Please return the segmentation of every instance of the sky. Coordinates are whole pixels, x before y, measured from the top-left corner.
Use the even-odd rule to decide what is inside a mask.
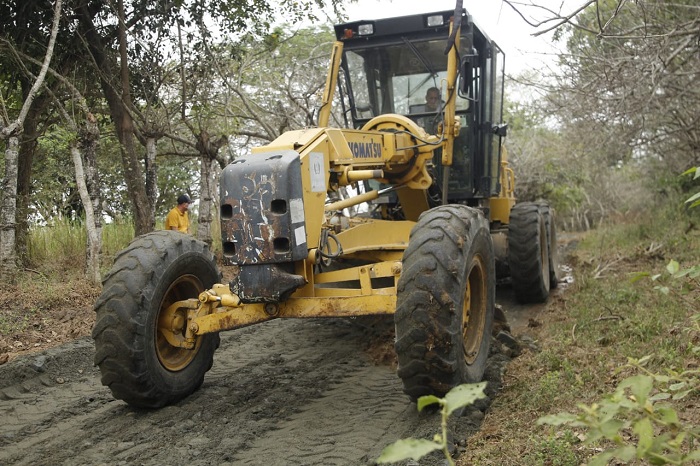
[[[471,15],[475,23],[493,40],[499,45],[506,55],[506,73],[516,74],[533,68],[537,69],[553,64],[556,51],[552,38],[552,32],[535,38],[531,35],[538,30],[525,22],[511,7],[499,0],[463,0],[463,6]],[[359,0],[355,3],[345,3],[345,9],[350,21],[400,16],[434,11],[453,10],[456,4],[456,0]],[[563,12],[575,11],[576,7],[582,4],[584,0],[534,0],[538,5],[542,5],[558,11],[563,4]],[[531,7],[524,7],[520,10],[530,18],[539,21],[545,19],[547,14],[542,9]],[[531,3],[527,0],[521,0],[515,3]]]

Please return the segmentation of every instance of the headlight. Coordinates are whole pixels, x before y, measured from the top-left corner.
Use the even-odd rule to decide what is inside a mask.
[[[372,35],[374,31],[373,24],[362,24],[358,26],[358,35],[362,36],[367,35]]]
[[[435,27],[444,25],[444,19],[442,15],[434,15],[432,16],[428,16],[427,19],[427,26],[430,27]]]

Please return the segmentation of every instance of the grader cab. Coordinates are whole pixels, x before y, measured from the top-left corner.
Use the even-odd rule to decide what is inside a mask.
[[[464,9],[337,25],[318,127],[288,132],[269,144],[229,164],[220,179],[220,211],[224,265],[237,267],[233,280],[223,285],[213,256],[205,244],[177,232],[159,231],[136,238],[117,258],[96,306],[98,317],[93,334],[103,382],[116,397],[136,406],[157,407],[178,401],[197,389],[211,366],[220,332],[279,318],[330,317],[394,314],[399,377],[412,401],[425,394],[442,395],[460,383],[482,380],[489,348],[497,276],[510,276],[516,295],[524,302],[545,300],[555,281],[555,238],[552,212],[546,204],[514,202],[514,177],[501,142],[507,130],[502,121],[504,62],[502,50],[475,25]],[[344,128],[329,127],[333,104],[339,105]]]

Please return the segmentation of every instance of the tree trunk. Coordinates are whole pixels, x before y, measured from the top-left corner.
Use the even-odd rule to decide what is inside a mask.
[[[213,242],[212,229],[212,225],[214,218],[213,213],[215,209],[215,186],[216,186],[214,177],[219,165],[207,155],[202,155],[201,160],[200,195],[199,204],[198,224],[196,237],[211,246]]]
[[[19,147],[19,138],[23,130],[23,126],[36,95],[44,82],[52,57],[61,14],[62,0],[56,0],[55,9],[50,39],[41,69],[26,97],[16,120],[5,127],[0,128],[0,137],[6,140],[5,167],[5,176],[3,180],[3,198],[0,204],[2,211],[0,215],[0,279],[4,282],[13,281],[17,271],[16,254],[16,232],[18,169]]]
[[[81,7],[79,12],[82,28],[95,63],[99,70],[101,86],[110,109],[110,113],[115,125],[116,133],[121,145],[122,163],[126,185],[133,210],[135,233],[139,235],[152,231],[154,221],[146,192],[145,185],[137,151],[134,133],[134,123],[129,110],[133,105],[130,89],[128,62],[126,52],[126,33],[124,29],[124,18],[123,3],[119,1],[119,29],[120,59],[118,65],[107,58],[114,56],[113,52],[106,47],[102,38],[97,32],[90,12],[86,6]],[[115,69],[119,69],[119,80],[112,80]]]
[[[212,139],[206,130],[200,130],[199,135],[193,131],[197,140],[195,147],[200,154],[201,162],[200,199],[197,238],[211,245],[213,241],[212,232],[212,225],[214,217],[213,210],[216,209],[215,205],[217,186],[215,178],[220,172],[219,163],[221,159],[219,156],[219,150],[228,143],[227,136],[222,136]]]
[[[31,115],[25,126],[26,131],[22,138],[19,150],[18,169],[17,201],[16,222],[16,252],[19,263],[26,264],[28,259],[29,206],[31,195],[32,166],[37,144],[36,137],[36,120],[32,121]]]
[[[101,241],[102,218],[101,195],[99,181],[99,173],[97,163],[97,145],[100,137],[99,126],[94,115],[88,112],[86,119],[86,124],[81,133],[80,145],[81,151],[84,157],[85,167],[85,174],[87,189],[89,194],[95,220],[95,224],[98,235]]]
[[[99,127],[93,114],[87,112],[85,124],[79,131],[79,148],[71,148],[76,174],[76,181],[82,202],[85,210],[87,237],[86,268],[86,276],[97,284],[101,282],[100,265],[102,242],[102,224],[100,203],[101,203],[97,165],[97,144],[100,136]],[[84,159],[84,167],[81,154]]]
[[[95,218],[92,204],[85,179],[82,160],[80,151],[75,144],[72,144],[70,149],[75,169],[75,176],[80,196],[85,212],[85,222],[87,233],[86,275],[92,281],[97,284],[101,282],[100,267],[100,257],[101,241],[98,234],[95,223]]]
[[[2,184],[3,188],[2,199],[0,203],[2,210],[0,228],[0,280],[4,283],[13,281],[17,271],[15,243],[15,227],[17,190],[19,143],[19,137],[11,134],[7,140],[7,146],[5,154],[5,175]]]
[[[158,195],[157,186],[157,168],[156,164],[157,146],[157,139],[154,137],[148,137],[146,140],[146,158],[145,162],[146,176],[145,182],[146,190],[146,194],[149,201],[150,210],[149,215],[152,221],[151,229],[155,229],[155,219],[156,203]]]
[[[141,167],[138,158],[135,138],[133,132],[133,121],[122,101],[118,98],[114,100],[108,99],[109,107],[119,116],[115,119],[118,137],[122,145],[122,161],[125,179],[134,211],[135,232],[136,236],[152,231],[153,220],[150,214],[151,210],[145,188]]]
[[[17,203],[16,220],[16,251],[17,259],[20,264],[27,264],[28,254],[29,205],[31,198],[31,186],[34,156],[38,145],[38,138],[43,130],[39,131],[39,122],[50,101],[48,93],[39,94],[30,108],[23,126],[23,132],[20,143],[18,165]],[[23,98],[27,98],[31,85],[28,80],[22,79]]]

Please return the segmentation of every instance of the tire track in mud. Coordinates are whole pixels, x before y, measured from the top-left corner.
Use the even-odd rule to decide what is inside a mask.
[[[245,465],[286,464],[291,465],[331,465],[364,464],[377,457],[385,445],[399,438],[392,431],[403,423],[414,420],[414,408],[401,393],[400,384],[395,383],[396,375],[383,368],[372,370],[355,371],[343,384],[329,390],[322,397],[309,401],[302,410],[278,425],[279,429],[255,440],[249,451],[235,457],[237,461]],[[268,458],[262,458],[254,452],[267,451],[277,449],[283,453],[284,462],[270,462]]]
[[[0,464],[35,465],[129,464],[158,465],[164,464],[309,465],[371,465],[384,447],[399,438],[414,437],[430,438],[438,430],[439,418],[435,413],[418,413],[403,392],[401,382],[391,367],[373,365],[365,351],[370,331],[362,323],[339,319],[322,320],[278,320],[222,334],[222,343],[201,389],[178,404],[154,411],[135,409],[112,398],[110,391],[99,383],[99,371],[91,365],[94,352],[91,340],[82,340],[66,350],[65,346],[38,356],[19,359],[0,368]],[[453,422],[454,438],[463,438],[477,429],[479,416],[466,415]],[[428,458],[419,464],[439,464],[438,460]]]

